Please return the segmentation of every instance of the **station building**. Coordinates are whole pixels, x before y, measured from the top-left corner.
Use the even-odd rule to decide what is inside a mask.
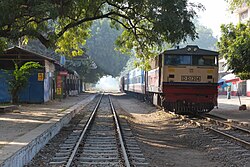
[[[0,54],[0,103],[8,103],[12,101],[11,96],[9,89],[7,77],[10,77],[5,71],[10,71],[14,69],[14,62],[18,62],[19,66],[23,65],[25,63],[30,61],[37,62],[43,66],[43,68],[34,71],[29,79],[27,86],[20,92],[19,97],[19,102],[30,103],[42,103],[47,102],[56,98],[64,98],[70,95],[76,95],[80,92],[79,83],[79,75],[74,71],[67,70],[63,67],[54,59],[34,52],[15,46],[4,51],[4,53]]]

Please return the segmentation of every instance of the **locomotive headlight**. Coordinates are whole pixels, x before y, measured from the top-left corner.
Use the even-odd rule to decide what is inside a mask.
[[[209,74],[212,74],[214,72],[212,71],[214,70],[211,69],[207,70],[208,75]]]
[[[175,69],[174,68],[170,68],[169,67],[168,72],[175,72]]]

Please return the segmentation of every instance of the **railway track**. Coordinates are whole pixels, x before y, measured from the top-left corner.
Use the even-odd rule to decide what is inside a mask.
[[[250,130],[245,128],[246,127],[241,127],[234,124],[236,123],[230,122],[226,122],[228,121],[218,118],[214,117],[213,115],[207,114],[206,116],[202,116],[203,119],[207,121],[205,121],[199,126],[201,126],[222,136],[239,144],[248,149],[250,149]],[[210,124],[211,122],[212,124],[212,125]]]
[[[227,120],[213,115],[207,114],[203,116],[199,115],[201,116],[190,117],[171,113],[183,120],[191,123],[208,131],[213,132],[213,133],[222,137],[225,139],[232,141],[239,145],[240,145],[249,150],[250,150],[250,130],[245,127],[238,126],[234,123],[232,122],[228,122]]]
[[[110,97],[106,95],[102,95],[95,107],[88,120],[89,121],[83,120],[76,126],[72,132],[62,144],[60,144],[60,148],[50,162],[50,166],[63,166],[67,167],[74,166],[115,166],[119,167],[142,166],[147,166],[148,164],[142,154],[131,132],[126,124],[121,129],[119,121]],[[126,141],[123,141],[125,137]]]

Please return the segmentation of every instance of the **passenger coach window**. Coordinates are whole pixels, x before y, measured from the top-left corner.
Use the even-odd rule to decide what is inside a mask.
[[[193,65],[204,66],[216,66],[217,64],[217,60],[215,56],[207,56],[193,55],[192,60],[193,60],[192,63]]]
[[[191,56],[187,55],[165,55],[164,62],[165,65],[191,65]]]

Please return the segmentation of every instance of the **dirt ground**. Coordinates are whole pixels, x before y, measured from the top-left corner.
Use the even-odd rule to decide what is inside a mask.
[[[175,118],[170,114],[159,109],[151,105],[142,102],[134,98],[122,95],[114,95],[113,98],[116,103],[117,112],[128,119],[132,130],[136,137],[141,149],[143,152],[145,157],[149,162],[149,166],[156,167],[202,167],[235,166],[245,166],[245,162],[239,161],[234,155],[226,153],[229,152],[217,146],[219,145],[212,142],[212,139],[206,136],[204,131],[189,124],[181,121]]]

